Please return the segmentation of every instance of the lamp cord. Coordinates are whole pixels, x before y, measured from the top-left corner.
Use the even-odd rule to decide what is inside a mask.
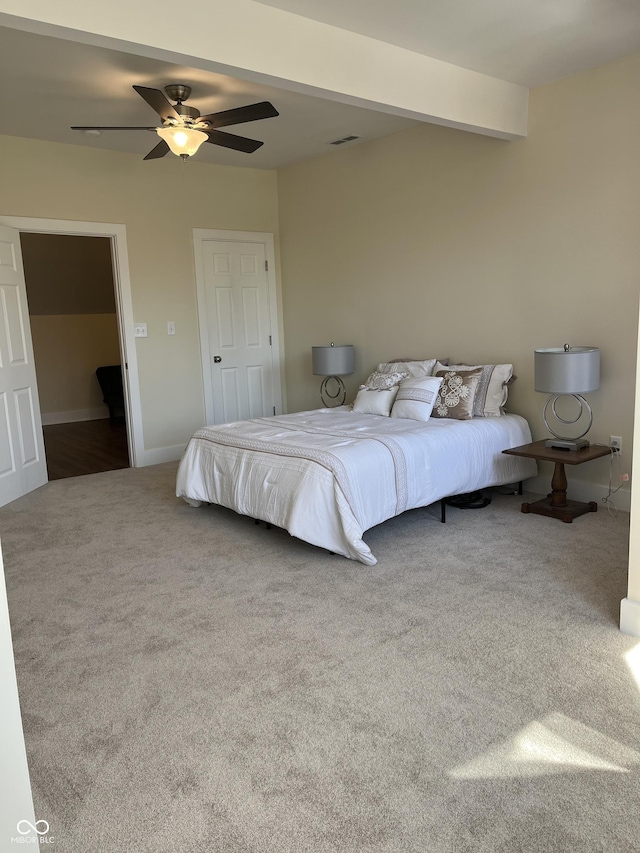
[[[611,447],[610,460],[609,485],[608,494],[604,497],[602,499],[603,504],[605,505],[610,516],[616,517],[618,513],[618,509],[615,503],[611,498],[622,488],[623,484],[622,481],[614,490],[613,485],[613,476],[614,458],[617,458],[618,462],[618,477],[620,477],[620,472],[621,468],[620,461],[621,452]]]

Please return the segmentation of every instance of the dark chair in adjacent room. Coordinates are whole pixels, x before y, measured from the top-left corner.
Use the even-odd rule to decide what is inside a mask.
[[[110,419],[111,423],[119,423],[124,422],[125,416],[124,399],[122,377],[122,370],[120,365],[106,366],[98,367],[96,371],[96,376],[101,388],[104,403],[108,406]]]

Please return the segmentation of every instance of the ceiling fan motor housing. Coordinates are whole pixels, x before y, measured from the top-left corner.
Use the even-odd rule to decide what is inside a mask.
[[[200,112],[198,109],[184,105],[184,104],[179,103],[174,106],[175,112],[179,114],[183,119],[190,119],[196,121],[200,116]]]
[[[176,113],[183,119],[195,121],[200,117],[200,111],[196,108],[185,105],[183,102],[187,100],[191,93],[191,87],[185,84],[170,84],[165,87],[165,92],[170,99],[177,102],[173,107]]]

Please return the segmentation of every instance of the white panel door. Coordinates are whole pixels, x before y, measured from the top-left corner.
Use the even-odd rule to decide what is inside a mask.
[[[214,423],[220,423],[274,414],[273,364],[265,246],[261,243],[206,240],[203,247],[206,316]]]
[[[0,224],[0,507],[47,482],[47,471],[27,303],[25,282],[18,231]]]

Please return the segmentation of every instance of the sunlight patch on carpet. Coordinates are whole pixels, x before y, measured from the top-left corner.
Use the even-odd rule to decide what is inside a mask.
[[[559,713],[554,713],[539,721],[532,722],[511,738],[469,762],[454,768],[449,774],[455,779],[468,779],[537,776],[589,770],[622,773],[629,773],[632,767],[640,765],[640,754],[601,733]]]
[[[625,654],[625,660],[629,668],[639,690],[640,690],[640,644],[639,644]]]

